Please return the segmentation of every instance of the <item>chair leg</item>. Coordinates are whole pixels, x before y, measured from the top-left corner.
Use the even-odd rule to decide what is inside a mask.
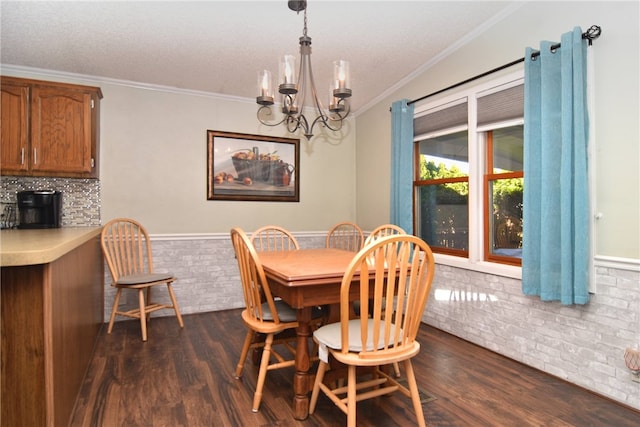
[[[238,379],[242,376],[244,365],[255,334],[254,331],[249,329],[247,332],[243,346],[241,352],[240,359],[237,365],[235,374],[235,378]]]
[[[254,412],[258,412],[261,400],[262,395],[262,391],[265,381],[269,363],[271,350],[274,334],[268,334],[266,338],[261,362],[259,370],[258,381],[257,379],[256,390],[254,396],[252,411]]]
[[[322,383],[325,372],[327,367],[327,363],[323,361],[320,361],[316,375],[314,384],[310,400],[309,409],[309,414],[313,414],[317,401],[320,389],[320,384]]]
[[[141,326],[142,336],[142,341],[146,342],[147,340],[146,314],[145,311],[145,302],[144,289],[139,289],[138,293],[139,299],[140,322]]]
[[[117,288],[116,294],[115,296],[111,314],[108,327],[107,334],[111,334],[117,310],[118,310],[120,297],[121,296],[122,288]]]
[[[153,286],[152,288],[151,286],[146,288],[146,303],[150,305],[152,301],[152,292]],[[146,321],[149,322],[150,320],[150,313],[145,312],[146,316]]]
[[[168,290],[177,319],[180,327],[183,328],[184,326],[183,321],[177,302],[171,283],[167,283],[167,286]]]
[[[347,427],[356,427],[356,366],[352,365],[348,365],[347,402]]]
[[[258,366],[259,367],[262,356],[265,337],[265,334],[259,333],[254,333],[253,342],[252,340],[253,350],[251,353],[251,360],[254,366]]]
[[[401,377],[401,375],[398,362],[394,362],[393,365],[394,370],[395,374],[396,377],[399,378]]]
[[[419,392],[416,381],[410,358],[405,361],[405,367],[408,385],[411,393],[411,397],[414,409],[419,427],[425,427],[426,425],[422,408],[422,404],[420,400]]]

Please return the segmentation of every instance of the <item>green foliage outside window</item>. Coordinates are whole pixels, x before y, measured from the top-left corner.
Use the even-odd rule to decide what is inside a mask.
[[[498,218],[503,217],[522,218],[523,198],[523,178],[513,178],[511,179],[500,179],[493,181],[493,204],[494,212]]]
[[[467,174],[463,172],[455,165],[448,167],[443,163],[436,164],[434,161],[427,161],[423,158],[420,163],[420,180],[431,180],[449,178],[465,177]],[[438,187],[436,198],[439,202],[447,201],[449,203],[466,203],[468,194],[468,184],[465,182],[459,182],[455,183],[448,183],[436,186]]]

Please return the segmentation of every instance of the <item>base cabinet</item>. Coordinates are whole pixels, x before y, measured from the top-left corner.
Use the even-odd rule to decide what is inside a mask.
[[[67,426],[103,321],[103,286],[104,276],[102,255],[98,238],[90,240],[51,263],[25,266],[1,267],[1,356],[2,362],[0,403],[1,411],[0,425],[9,427],[32,426]]]

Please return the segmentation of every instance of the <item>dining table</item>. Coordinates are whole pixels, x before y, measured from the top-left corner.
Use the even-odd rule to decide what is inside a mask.
[[[294,418],[301,420],[308,418],[309,404],[309,394],[313,385],[313,376],[310,371],[311,361],[308,344],[312,333],[310,324],[313,307],[324,306],[339,306],[341,282],[349,264],[357,253],[333,248],[313,248],[275,252],[261,252],[259,256],[272,294],[279,297],[297,311],[295,370],[293,385],[294,392],[293,403]],[[350,301],[356,300],[359,296],[359,287],[351,286]],[[331,321],[339,321],[335,313],[330,316]],[[353,280],[359,280],[359,275],[355,274]]]

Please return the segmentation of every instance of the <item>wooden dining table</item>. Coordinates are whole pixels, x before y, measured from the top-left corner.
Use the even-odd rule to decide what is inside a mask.
[[[293,383],[294,394],[293,403],[294,418],[301,420],[308,418],[309,404],[309,396],[313,383],[313,377],[310,372],[311,362],[308,345],[312,332],[310,326],[312,307],[338,305],[340,301],[340,287],[345,271],[356,253],[332,248],[317,248],[278,252],[261,252],[259,256],[273,295],[281,298],[297,311],[298,326],[296,330],[297,338],[295,368]],[[356,300],[359,295],[358,287],[353,285],[350,300]],[[353,280],[358,280],[360,276],[356,275]]]

